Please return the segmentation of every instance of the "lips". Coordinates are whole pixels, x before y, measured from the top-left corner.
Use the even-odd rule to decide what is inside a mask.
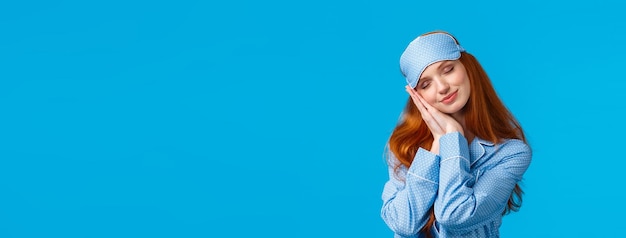
[[[444,97],[441,101],[442,102],[446,104],[448,104],[454,101],[454,99],[455,99],[458,92],[459,91],[456,91]]]

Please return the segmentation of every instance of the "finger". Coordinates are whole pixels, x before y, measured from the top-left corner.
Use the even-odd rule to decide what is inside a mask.
[[[419,103],[423,108],[423,110],[428,111],[429,115],[433,116],[437,113],[440,113],[437,109],[433,107],[428,103],[427,103],[425,99],[416,92],[414,90],[413,95]]]
[[[432,125],[434,129],[444,130],[443,129],[446,122],[442,117],[442,113],[438,110],[425,101],[426,100],[417,93],[418,92],[413,91],[413,94],[420,103],[419,104],[423,107],[423,111],[426,111],[428,115],[426,119],[424,120],[428,119]]]
[[[441,122],[445,122],[443,117],[443,113],[426,102],[426,100],[418,94],[416,94],[416,96],[422,105],[427,109],[431,116],[441,124]]]
[[[406,91],[408,92],[412,99],[414,103],[420,112],[420,113],[424,114],[427,110],[419,99],[419,95],[418,94],[414,89],[407,85],[408,86],[405,86]]]
[[[436,110],[436,109],[426,102],[426,101],[423,97],[416,93],[415,94],[415,95],[420,102],[424,107],[425,108],[430,111]]]
[[[418,93],[413,89],[408,86],[405,87],[405,88],[412,98],[422,117],[422,118],[426,123],[431,132],[437,133],[441,132],[443,128],[432,115],[431,113],[426,106],[428,105]]]
[[[424,98],[419,95],[417,95],[419,100],[423,105],[429,109],[428,111],[430,115],[433,119],[438,125],[442,130],[443,132],[450,125],[455,125],[459,123],[453,118],[449,115],[442,112],[432,106],[426,102]],[[462,131],[461,127],[456,130]]]

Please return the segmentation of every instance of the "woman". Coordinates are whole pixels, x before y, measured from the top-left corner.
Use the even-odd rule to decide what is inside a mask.
[[[389,139],[386,153],[389,167],[389,181],[384,185],[381,216],[397,237],[499,237],[499,229],[503,215],[520,208],[522,191],[518,185],[531,160],[531,151],[526,142],[522,128],[498,97],[487,75],[475,58],[464,50],[453,36],[444,32],[432,32],[423,35],[412,41],[401,56],[400,62],[401,70],[408,83],[406,90],[410,96],[400,120]]]

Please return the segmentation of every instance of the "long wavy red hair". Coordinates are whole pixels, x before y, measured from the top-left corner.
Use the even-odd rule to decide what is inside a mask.
[[[463,51],[459,60],[465,67],[470,83],[470,96],[467,103],[463,109],[466,129],[478,137],[496,143],[500,142],[505,139],[518,139],[526,141],[523,131],[519,123],[505,106],[496,93],[488,76],[474,56]],[[409,168],[419,147],[431,149],[433,137],[417,108],[409,96],[406,104],[402,118],[391,134],[389,141],[389,148],[400,163],[392,164],[397,175],[400,166]],[[503,214],[518,210],[521,205],[523,192],[518,183],[513,190]],[[431,228],[436,220],[433,207],[431,206],[429,220],[420,232],[431,238]]]

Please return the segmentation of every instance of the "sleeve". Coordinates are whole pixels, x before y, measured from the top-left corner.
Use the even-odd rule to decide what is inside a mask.
[[[524,143],[518,140],[513,140],[509,143],[502,144],[492,159],[500,160],[496,165],[483,172],[476,181],[470,170],[469,152],[467,140],[458,132],[446,134],[440,138],[440,157],[441,155],[439,182],[439,193],[435,202],[435,215],[440,225],[452,229],[461,231],[470,229],[484,221],[501,215],[515,186],[522,178],[523,174],[529,166],[531,158],[530,148]]]
[[[438,187],[439,167],[439,157],[425,149],[419,148],[410,167],[407,172],[406,166],[400,168],[399,174],[404,176],[404,181],[399,180],[394,173],[394,164],[398,160],[394,157],[392,152],[388,150],[389,162],[388,168],[389,180],[385,183],[382,195],[383,204],[381,212],[381,216],[390,229],[400,236],[415,236],[427,221],[429,216],[428,212],[432,206],[435,199]]]

